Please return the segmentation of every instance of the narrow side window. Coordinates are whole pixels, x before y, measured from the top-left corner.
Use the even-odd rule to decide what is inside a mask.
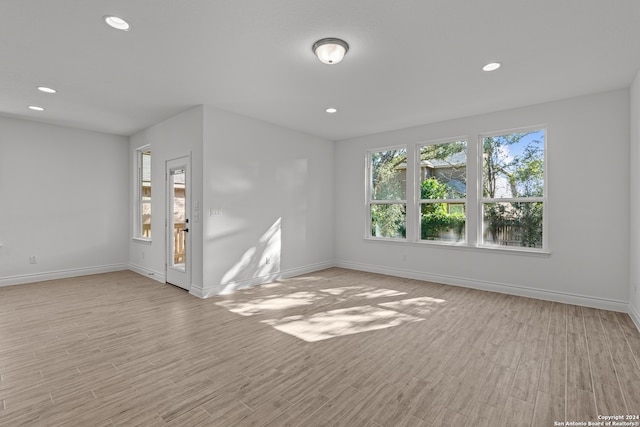
[[[136,208],[135,217],[134,238],[151,239],[151,205],[152,201],[151,194],[151,151],[149,145],[136,150],[136,170],[137,174],[136,185]]]

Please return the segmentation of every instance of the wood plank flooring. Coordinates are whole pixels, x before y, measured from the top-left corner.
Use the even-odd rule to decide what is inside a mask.
[[[555,422],[596,421],[599,415],[640,415],[640,334],[626,314],[334,268],[201,301],[181,290],[127,271],[0,288],[0,426],[297,426],[553,426]]]

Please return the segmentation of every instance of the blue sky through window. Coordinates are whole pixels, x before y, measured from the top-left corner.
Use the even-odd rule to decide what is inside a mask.
[[[505,147],[507,154],[511,157],[521,156],[525,148],[530,143],[534,141],[538,141],[538,147],[540,150],[544,150],[544,130],[539,130],[531,133],[523,137],[518,143]]]

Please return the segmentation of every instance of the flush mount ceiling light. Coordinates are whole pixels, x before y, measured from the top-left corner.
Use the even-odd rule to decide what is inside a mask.
[[[45,108],[38,106],[31,105],[31,106],[27,107],[30,109],[36,111],[44,111],[45,109]]]
[[[326,112],[327,113],[332,114],[337,112],[338,111],[337,109],[333,107],[330,107],[325,110]]]
[[[486,71],[494,71],[501,67],[501,63],[497,62],[490,62],[482,67],[483,70]]]
[[[125,20],[119,17],[110,15],[105,15],[104,17],[103,15],[103,20],[110,26],[115,29],[116,29],[124,31],[128,31],[130,28],[130,24]]]
[[[49,87],[43,86],[38,86],[37,89],[42,92],[46,93],[53,94],[57,92],[55,89]]]
[[[342,61],[342,60],[349,49],[349,45],[343,40],[335,38],[325,38],[320,40],[319,40],[313,44],[312,49],[320,61],[326,64],[336,64]]]

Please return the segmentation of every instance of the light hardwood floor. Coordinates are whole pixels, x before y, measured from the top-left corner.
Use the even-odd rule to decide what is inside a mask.
[[[624,314],[334,268],[202,301],[183,291],[128,271],[0,288],[0,426],[66,425],[283,426],[553,426],[555,422],[596,420],[598,415],[640,415],[640,335],[628,315]]]

